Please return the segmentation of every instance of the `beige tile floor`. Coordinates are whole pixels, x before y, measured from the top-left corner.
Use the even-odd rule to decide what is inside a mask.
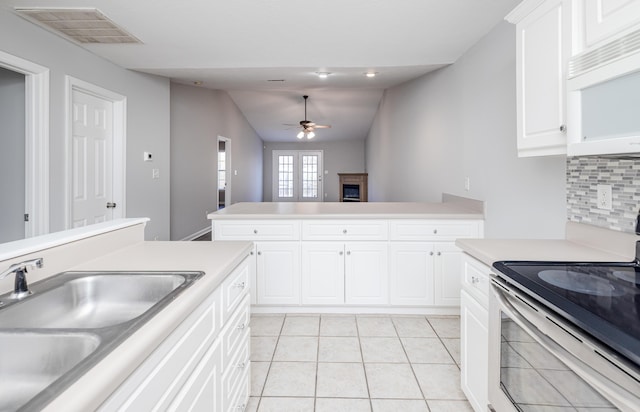
[[[251,318],[251,358],[252,362],[251,395],[247,411],[310,412],[385,412],[390,411],[417,412],[468,412],[473,411],[460,388],[459,349],[459,317],[360,315],[256,315]]]

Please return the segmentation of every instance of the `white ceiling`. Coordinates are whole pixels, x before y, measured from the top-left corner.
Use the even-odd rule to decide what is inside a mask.
[[[296,130],[288,130],[282,123],[297,123],[304,118],[303,94],[309,94],[308,119],[320,124],[331,124],[332,128],[317,131],[317,140],[362,139],[366,137],[384,89],[418,77],[428,72],[452,63],[502,19],[520,0],[153,0],[3,0],[3,7],[96,8],[120,26],[141,40],[143,44],[88,44],[83,47],[123,67],[169,77],[181,83],[203,82],[199,87],[227,90],[256,132],[266,141],[295,141]],[[326,79],[320,79],[315,75],[319,70],[333,73]],[[373,80],[363,76],[366,71],[379,72]],[[272,83],[267,80],[286,80]]]

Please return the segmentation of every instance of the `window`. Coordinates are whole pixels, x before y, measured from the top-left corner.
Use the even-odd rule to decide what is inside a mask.
[[[224,190],[226,185],[226,159],[225,152],[220,152],[219,150],[218,155],[218,189],[220,190]]]
[[[322,151],[273,150],[273,190],[272,201],[323,201],[322,190]]]

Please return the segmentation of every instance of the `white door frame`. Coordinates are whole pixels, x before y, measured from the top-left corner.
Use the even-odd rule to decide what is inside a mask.
[[[0,51],[0,67],[25,75],[25,213],[29,214],[29,221],[25,225],[25,237],[31,237],[49,233],[49,100],[49,69],[45,67],[10,54]]]
[[[218,135],[216,143],[216,176],[218,172],[217,165],[217,154],[219,151],[219,142],[223,141],[225,144],[225,168],[226,176],[225,199],[225,208],[231,205],[232,172],[231,164],[232,160],[231,151],[231,139]],[[216,210],[218,209],[219,195],[219,191],[217,190],[216,191]],[[216,177],[216,188],[217,189],[217,184],[218,181]]]
[[[65,94],[66,107],[65,146],[65,228],[69,229],[72,225],[73,203],[71,187],[73,175],[72,167],[73,109],[73,90],[85,93],[113,103],[113,165],[112,169],[113,177],[113,201],[117,206],[113,211],[113,219],[126,217],[126,111],[127,97],[71,76],[65,76],[66,89]]]

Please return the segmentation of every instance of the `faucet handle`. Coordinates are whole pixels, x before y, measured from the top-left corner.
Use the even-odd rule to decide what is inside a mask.
[[[26,276],[29,267],[43,268],[43,258],[37,258],[31,260],[25,261],[11,265],[9,268],[0,274],[0,280],[6,277],[10,274],[15,274],[14,291],[11,295],[11,298],[16,299],[21,299],[31,294],[28,287]]]

